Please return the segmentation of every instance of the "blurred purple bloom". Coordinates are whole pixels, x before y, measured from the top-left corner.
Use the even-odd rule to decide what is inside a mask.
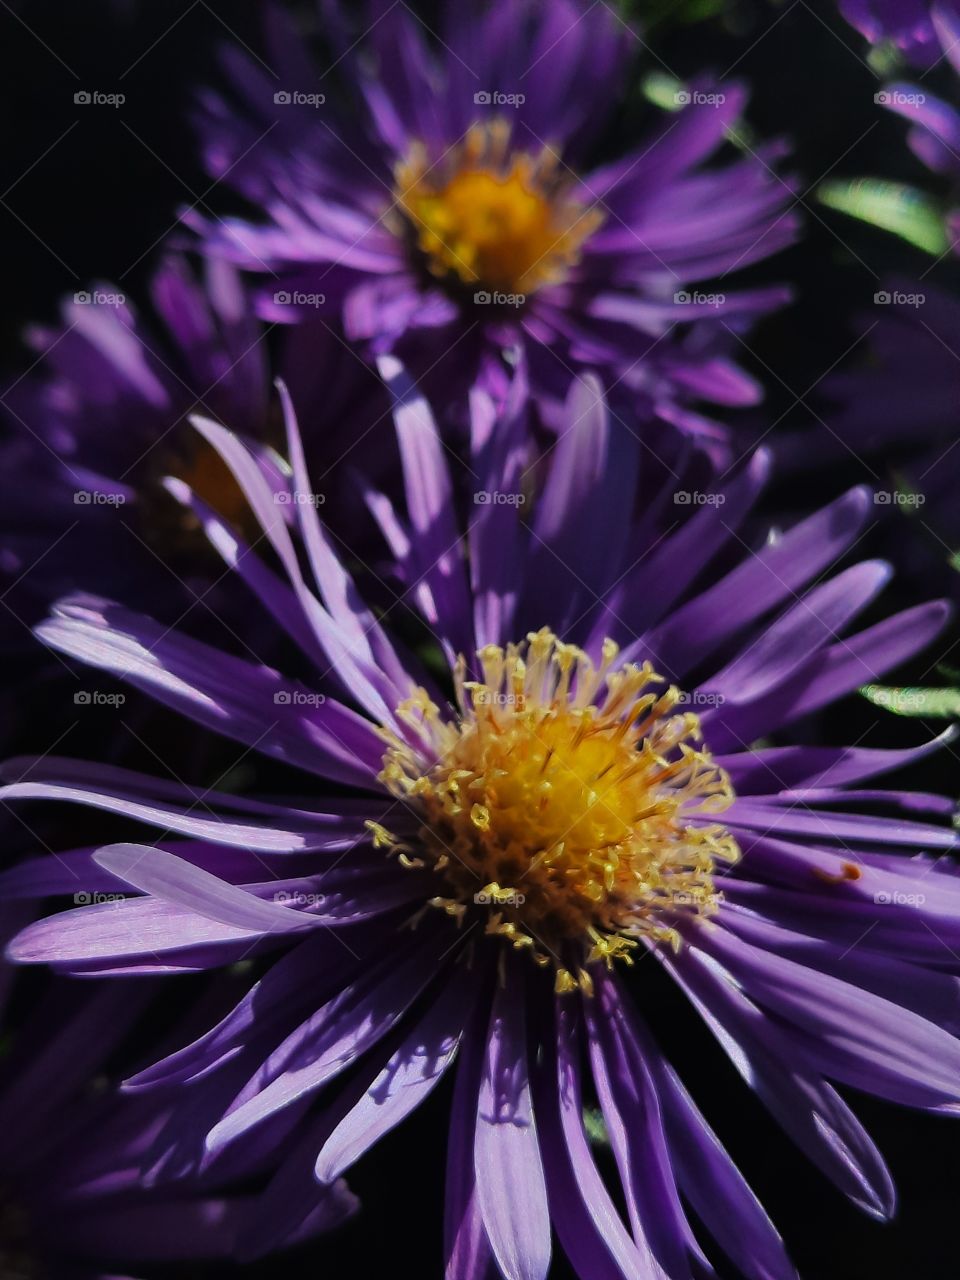
[[[955,297],[926,283],[899,277],[886,281],[872,312],[858,317],[859,342],[853,364],[824,378],[818,392],[818,422],[780,436],[772,448],[779,468],[786,472],[807,473],[825,465],[855,462],[871,471],[884,495],[887,514],[919,517],[922,536],[916,543],[904,539],[902,525],[893,525],[890,554],[911,578],[956,592],[956,573],[947,571],[949,558],[960,549],[960,512],[956,500],[956,471],[960,456],[956,421],[960,404],[960,360],[955,349],[960,326],[960,303]]]
[[[256,318],[235,268],[221,261],[208,261],[199,279],[183,257],[171,254],[155,272],[150,291],[151,316],[140,314],[117,287],[100,282],[63,303],[61,325],[31,327],[25,336],[34,358],[26,374],[12,381],[3,398],[9,433],[0,448],[0,570],[5,580],[2,645],[30,661],[41,657],[29,630],[60,594],[79,589],[115,595],[172,621],[191,615],[220,638],[235,631],[239,622],[214,582],[224,572],[193,517],[166,492],[170,476],[181,478],[241,530],[248,511],[242,494],[216,453],[189,427],[189,414],[199,411],[240,431],[281,502],[287,495],[288,479],[272,446],[279,442],[280,411],[273,399],[266,326]],[[306,325],[284,331],[276,363],[297,398],[311,446],[322,451],[325,466],[317,475],[332,523],[350,522],[338,503],[343,471],[356,465],[355,446],[365,443],[372,476],[393,462],[389,451],[368,446],[392,442],[388,400],[379,381],[330,326]]]
[[[745,94],[740,85],[699,83],[677,93],[677,110],[634,151],[599,167],[593,141],[624,91],[634,34],[607,6],[555,0],[545,5],[500,0],[482,9],[446,2],[436,40],[406,5],[372,3],[354,33],[338,5],[324,6],[324,31],[334,47],[328,74],[317,75],[288,19],[273,11],[268,31],[272,75],[234,48],[224,58],[235,96],[204,95],[201,125],[207,168],[253,205],[252,216],[188,217],[206,252],[274,277],[260,298],[263,315],[289,323],[320,308],[342,317],[349,337],[376,353],[396,349],[422,381],[442,364],[446,381],[466,355],[474,366],[484,351],[525,346],[535,389],[562,395],[578,367],[593,366],[649,397],[655,407],[698,399],[731,406],[755,403],[759,388],[715,345],[787,297],[783,289],[728,290],[728,276],[790,244],[797,233],[791,186],[774,172],[778,146],[706,167],[730,135],[735,141]],[[674,329],[686,325],[707,331],[694,345],[676,342]],[[337,75],[345,80],[345,98],[334,92]]]
[[[931,445],[940,452],[955,440],[960,399],[960,360],[954,350],[960,328],[960,300],[926,283],[899,277],[884,281],[873,309],[856,317],[856,331],[860,337],[851,366],[830,374],[819,385],[821,411],[830,430],[811,429],[817,437],[817,449],[810,449],[810,429],[781,436],[773,447],[779,461],[791,468],[810,469],[836,459],[855,457],[876,460],[899,459],[905,451],[914,456]]]
[[[157,985],[140,984],[136,990],[105,982],[78,985],[56,978],[32,1004],[28,1021],[14,1032],[7,1019],[15,971],[5,964],[0,971],[0,1000],[8,1043],[0,1073],[0,1272],[5,1280],[115,1280],[161,1264],[231,1259],[244,1221],[256,1201],[252,1192],[226,1191],[213,1179],[162,1185],[144,1172],[171,1113],[170,1103],[143,1097],[120,1098],[104,1086],[130,1034],[153,1004]],[[357,1202],[340,1182],[298,1233],[283,1242],[291,1245],[348,1217]],[[5,901],[1,928],[5,940],[23,924],[24,902]],[[253,1163],[244,1172],[257,1172]]]
[[[960,108],[952,101],[948,101],[931,92],[922,82],[894,82],[885,85],[877,99],[882,105],[909,121],[912,126],[908,134],[908,144],[916,156],[934,172],[945,175],[955,182],[960,178]],[[923,6],[927,11],[926,25],[931,39],[922,45],[927,55],[924,59],[934,65],[944,60],[954,72],[960,73],[960,6],[950,0]],[[960,213],[954,208],[946,216],[945,223],[950,243],[955,249],[960,239]]]
[[[157,595],[177,600],[177,617],[190,597],[183,579],[196,572],[196,556],[181,554],[201,545],[163,491],[162,479],[170,471],[186,473],[225,505],[231,495],[228,476],[196,445],[186,417],[197,410],[230,422],[254,441],[264,440],[268,419],[270,383],[261,325],[251,316],[236,272],[224,263],[209,264],[202,285],[181,258],[169,258],[153,280],[152,303],[162,325],[148,325],[118,288],[100,282],[63,303],[61,326],[33,326],[26,335],[35,358],[28,372],[13,383],[3,399],[11,432],[4,446],[2,555],[4,571],[18,582],[18,598],[39,597],[39,607],[66,588],[112,590],[157,609]]]
[[[744,1280],[784,1280],[795,1275],[777,1234],[635,1008],[623,978],[632,959],[660,965],[697,1009],[739,1072],[797,1144],[852,1201],[879,1219],[894,1212],[894,1189],[882,1157],[830,1081],[916,1108],[950,1112],[960,1101],[956,952],[960,942],[960,884],[940,856],[955,847],[949,800],[875,788],[870,779],[923,757],[936,743],[908,750],[790,745],[788,727],[900,664],[939,634],[947,608],[935,602],[851,631],[890,577],[882,561],[834,567],[856,543],[872,506],[858,489],[744,556],[740,532],[766,477],[759,454],[717,491],[674,497],[690,519],[634,504],[641,446],[608,412],[595,379],[577,382],[559,439],[530,496],[514,424],[477,393],[478,488],[458,519],[460,488],[428,406],[391,358],[383,370],[395,395],[406,509],[368,492],[396,561],[397,596],[385,612],[370,611],[309,502],[294,501],[295,530],[281,518],[249,447],[215,423],[196,421],[243,487],[282,573],[258,558],[184,485],[177,492],[274,621],[340,689],[330,697],[103,600],[67,599],[39,630],[45,643],[129,681],[200,723],[317,778],[323,797],[286,802],[196,792],[125,771],[58,759],[14,764],[2,799],[72,800],[163,828],[161,845],[116,844],[28,862],[2,876],[3,892],[54,897],[78,874],[99,888],[138,892],[115,908],[71,910],[30,924],[11,945],[11,957],[76,974],[174,973],[261,959],[261,977],[222,1021],[130,1080],[137,1095],[178,1099],[164,1139],[172,1165],[195,1176],[294,1145],[243,1231],[241,1251],[258,1255],[299,1225],[327,1186],[424,1099],[456,1060],[446,1199],[447,1275],[476,1278],[492,1261],[509,1280],[546,1277],[553,1229],[582,1277],[651,1274],[685,1280],[711,1273],[686,1214],[690,1209]],[[625,1218],[607,1191],[583,1127],[582,1096],[591,1077],[622,1183]],[[427,624],[449,665],[440,688],[389,627],[394,609]],[[287,403],[287,446],[295,494],[311,493],[296,422]]]
[[[940,44],[935,26],[935,14],[951,6],[934,3],[930,0],[841,0],[840,7],[844,17],[872,43],[890,40],[912,61],[920,65],[929,65],[940,57]]]

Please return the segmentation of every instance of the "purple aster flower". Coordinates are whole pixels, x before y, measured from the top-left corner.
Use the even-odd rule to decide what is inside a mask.
[[[279,458],[271,449],[281,431],[279,410],[272,401],[266,327],[256,319],[236,270],[225,262],[209,261],[199,279],[181,256],[169,256],[155,274],[151,288],[152,324],[115,287],[100,283],[64,302],[61,326],[32,326],[25,335],[34,357],[29,372],[12,382],[3,399],[11,431],[2,451],[0,565],[16,588],[12,599],[21,620],[43,612],[58,595],[77,588],[109,592],[176,619],[189,607],[209,617],[211,570],[222,573],[196,523],[166,492],[167,476],[179,476],[239,528],[248,511],[243,496],[217,455],[189,426],[189,414],[199,411],[240,431],[255,450],[261,467],[279,493],[288,487]],[[330,327],[304,326],[303,333],[291,331],[277,361],[310,428],[308,439],[324,440],[326,487],[335,501],[334,464],[383,417],[389,434],[389,405],[376,378],[355,356],[345,360],[345,344]]]
[[[109,1280],[164,1263],[230,1259],[255,1196],[248,1188],[242,1194],[207,1181],[163,1187],[146,1185],[142,1169],[170,1113],[170,1102],[157,1106],[152,1098],[118,1097],[105,1086],[128,1037],[154,1003],[157,987],[141,984],[135,992],[105,981],[78,985],[56,978],[32,1004],[26,1024],[11,1026],[7,1016],[16,971],[5,963],[0,970],[0,1006],[4,1015],[6,1047],[0,1074],[0,1272],[5,1280]],[[357,1204],[341,1182],[316,1205],[313,1217],[284,1243],[294,1244],[347,1218]],[[6,898],[0,928],[5,941],[25,923],[24,902]],[[209,1016],[209,1003],[197,1009]]]
[[[61,326],[33,326],[25,335],[35,357],[30,369],[7,389],[3,404],[12,431],[4,447],[3,487],[4,507],[3,558],[5,571],[18,583],[22,617],[49,601],[51,594],[80,587],[116,591],[143,602],[174,594],[181,613],[186,590],[176,571],[187,578],[194,560],[181,554],[200,543],[162,489],[162,478],[171,471],[186,475],[228,514],[242,515],[242,498],[213,454],[196,445],[187,414],[198,410],[229,422],[256,442],[266,438],[270,386],[260,324],[250,317],[237,274],[225,264],[209,264],[202,287],[180,257],[163,263],[153,282],[152,302],[162,326],[146,324],[120,290],[102,282],[64,302]]]
[[[795,1275],[778,1235],[659,1045],[655,1014],[629,993],[631,965],[657,964],[698,1011],[749,1086],[824,1175],[870,1215],[889,1217],[895,1196],[885,1163],[834,1083],[917,1108],[948,1112],[960,1102],[956,951],[960,943],[960,883],[943,856],[956,847],[947,799],[875,788],[873,779],[930,751],[797,745],[789,727],[899,664],[938,635],[947,607],[936,602],[854,629],[890,577],[884,563],[835,564],[857,541],[872,505],[858,489],[751,552],[739,532],[764,481],[765,459],[757,455],[678,526],[635,500],[640,443],[609,414],[593,378],[575,384],[566,425],[528,494],[514,424],[477,393],[478,497],[457,520],[458,487],[429,408],[390,358],[383,367],[396,399],[406,508],[368,493],[396,557],[394,604],[373,614],[309,503],[295,503],[296,530],[282,520],[250,448],[216,423],[196,420],[245,493],[276,559],[269,568],[184,484],[177,492],[270,616],[340,688],[332,697],[102,600],[66,599],[39,631],[45,643],[130,681],[190,717],[317,779],[312,798],[282,801],[194,792],[122,770],[63,760],[12,763],[2,798],[76,801],[163,828],[160,844],[115,844],[24,864],[1,882],[27,896],[54,896],[76,873],[135,891],[116,910],[74,909],[32,923],[11,943],[11,957],[83,975],[208,969],[253,956],[261,976],[222,1020],[128,1081],[136,1093],[178,1100],[164,1142],[175,1167],[201,1177],[249,1150],[262,1156],[296,1140],[248,1223],[240,1247],[262,1253],[313,1210],[323,1190],[420,1103],[456,1061],[445,1198],[447,1275],[479,1277],[492,1261],[509,1280],[547,1275],[552,1226],[579,1275],[711,1275],[687,1209],[745,1280],[784,1280]],[[584,1127],[582,1097],[593,1082],[623,1190],[622,1215],[599,1173]],[[435,635],[442,657],[426,670],[395,638],[418,618]],[[296,493],[311,492],[298,432],[287,403],[287,448]]]
[[[598,367],[658,401],[704,399],[726,404],[755,400],[756,386],[723,362],[671,338],[677,324],[719,332],[745,323],[786,298],[782,289],[727,290],[728,276],[789,244],[797,232],[790,185],[774,173],[778,147],[709,164],[727,137],[735,139],[745,94],[739,84],[699,84],[677,94],[678,110],[628,155],[601,164],[593,143],[623,90],[633,33],[607,6],[559,0],[541,5],[499,0],[481,8],[446,2],[435,41],[407,5],[372,3],[364,12],[364,31],[356,38],[339,7],[325,5],[325,32],[337,48],[329,69],[346,82],[343,98],[334,99],[333,76],[311,70],[299,36],[278,12],[269,20],[272,78],[233,48],[225,58],[234,96],[204,95],[201,127],[208,170],[245,196],[256,212],[248,217],[188,218],[209,254],[224,256],[247,270],[280,273],[261,296],[262,310],[272,320],[289,321],[321,304],[343,318],[348,336],[374,352],[397,350],[421,380],[442,360],[446,377],[467,355],[472,368],[485,352],[526,345],[537,391],[565,390],[576,367]]]
[[[190,626],[218,644],[242,643],[254,660],[277,660],[269,647],[279,633],[249,618],[246,601],[220,588],[224,572],[195,519],[167,492],[171,477],[179,477],[221,512],[231,528],[257,536],[241,491],[217,454],[189,425],[190,412],[203,412],[242,431],[279,503],[289,498],[289,479],[273,446],[282,437],[282,418],[268,377],[272,353],[310,427],[306,437],[312,449],[323,449],[324,467],[316,469],[317,493],[332,526],[350,532],[357,524],[356,505],[342,502],[342,476],[355,465],[357,447],[363,445],[373,476],[395,465],[389,399],[380,381],[328,323],[283,329],[281,342],[255,316],[235,268],[225,262],[208,261],[199,277],[182,257],[170,256],[153,277],[147,314],[139,314],[118,290],[101,283],[63,303],[62,325],[30,328],[26,336],[34,357],[30,369],[7,389],[3,404],[11,432],[0,446],[0,651],[32,681],[29,697],[10,697],[4,710],[8,722],[59,722],[72,737],[107,732],[117,760],[132,750],[156,707],[147,702],[100,714],[70,668],[36,646],[31,628],[63,593],[80,589],[115,596],[172,623],[191,617]],[[210,769],[218,745],[207,736],[194,740],[191,770]],[[112,707],[110,690],[94,693]],[[90,710],[75,711],[77,701],[86,698]]]
[[[952,348],[960,331],[960,302],[952,295],[927,283],[902,277],[885,280],[872,309],[856,317],[855,363],[829,375],[821,382],[819,407],[829,430],[811,429],[781,436],[773,447],[779,463],[794,468],[811,469],[831,460],[855,456],[876,461],[901,460],[905,454],[914,456],[931,447],[939,454],[956,439],[956,407],[960,399],[960,364]],[[811,430],[816,434],[816,449],[810,449]]]
[[[895,277],[876,296],[880,301],[870,314],[859,317],[856,363],[823,379],[816,422],[782,436],[772,447],[780,469],[800,474],[818,467],[856,463],[877,485],[877,515],[889,514],[889,556],[913,582],[956,595],[956,554],[960,548],[960,516],[955,497],[958,455],[957,406],[960,401],[960,364],[954,350],[960,326],[960,304],[955,297],[924,282]],[[911,530],[906,530],[901,516],[911,519]]]
[[[956,183],[960,178],[960,111],[955,103],[934,94],[922,83],[894,82],[886,85],[877,98],[881,105],[908,120],[912,125],[907,138],[909,147],[922,162],[936,173],[945,175]],[[943,61],[955,72],[960,73],[960,7],[951,0],[943,0],[938,4],[918,6],[926,11],[925,28],[929,33],[922,46],[926,53],[925,60],[932,64]],[[949,243],[955,250],[960,234],[960,215],[954,207],[946,216],[945,225]]]
[[[941,48],[936,25],[937,14],[949,8],[949,4],[935,3],[930,0],[841,0],[840,7],[844,17],[873,44],[889,40],[910,60],[920,65],[930,65],[941,56]]]

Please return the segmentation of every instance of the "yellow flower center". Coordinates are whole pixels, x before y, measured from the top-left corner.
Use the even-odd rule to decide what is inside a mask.
[[[510,125],[501,119],[485,125],[473,125],[462,142],[432,164],[423,145],[417,143],[395,172],[395,197],[404,218],[401,230],[409,236],[430,273],[458,287],[479,285],[496,292],[525,297],[544,284],[560,281],[578,260],[581,246],[603,221],[603,214],[570,198],[558,173],[558,155],[546,146],[537,154],[510,150]]]
[[[388,743],[381,780],[422,819],[417,846],[399,844],[384,828],[373,824],[375,843],[395,850],[405,865],[433,868],[444,887],[432,902],[460,920],[480,914],[487,930],[530,952],[537,964],[556,966],[558,991],[591,986],[585,964],[625,958],[644,936],[677,945],[676,912],[708,912],[716,906],[715,863],[736,861],[740,854],[730,834],[707,818],[725,809],[734,797],[727,777],[701,747],[698,716],[674,712],[682,696],[676,688],[657,689],[663,682],[647,663],[612,669],[618,646],[606,640],[599,668],[581,651],[543,628],[518,647],[486,646],[478,655],[483,681],[465,681],[462,658],[456,674],[459,717],[447,720],[422,689],[397,709],[410,738],[383,731]]]
[[[5,1280],[32,1280],[40,1274],[37,1261],[29,1249],[29,1223],[25,1212],[15,1201],[8,1196],[6,1187],[0,1185],[0,1275]]]
[[[188,484],[195,494],[234,527],[245,532],[253,532],[257,527],[246,496],[227,465],[217,450],[205,440],[198,438],[192,442],[191,451],[176,468],[175,473]]]
[[[151,464],[148,483],[141,490],[143,497],[141,526],[150,542],[163,554],[188,554],[201,557],[210,554],[210,547],[196,516],[173,499],[161,486],[161,477],[169,475],[184,481],[195,495],[222,517],[231,528],[249,541],[254,541],[261,530],[244,493],[226,464],[213,446],[193,432],[188,440],[175,435],[173,448],[161,452]]]

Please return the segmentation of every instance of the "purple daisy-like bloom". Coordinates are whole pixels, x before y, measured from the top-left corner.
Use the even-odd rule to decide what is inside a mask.
[[[261,976],[217,1025],[133,1077],[130,1089],[177,1103],[161,1142],[170,1169],[202,1175],[250,1150],[263,1156],[295,1141],[243,1233],[243,1251],[260,1254],[314,1211],[319,1194],[430,1093],[456,1060],[445,1199],[447,1276],[482,1277],[492,1262],[508,1280],[542,1280],[550,1266],[551,1226],[582,1277],[712,1275],[686,1213],[689,1208],[745,1280],[784,1280],[795,1275],[778,1235],[664,1054],[625,980],[639,959],[662,967],[697,1010],[750,1087],[821,1171],[868,1214],[889,1217],[895,1196],[885,1163],[833,1082],[916,1108],[951,1111],[960,1103],[956,949],[960,942],[960,883],[942,856],[955,848],[950,802],[933,795],[877,790],[871,780],[930,751],[791,745],[784,730],[915,654],[938,634],[948,610],[935,602],[851,631],[890,577],[883,562],[834,565],[856,542],[870,510],[870,494],[857,489],[746,555],[739,532],[764,481],[766,460],[758,454],[677,528],[634,502],[639,443],[610,416],[594,379],[577,382],[557,445],[543,465],[528,517],[515,425],[479,393],[474,398],[483,496],[459,522],[454,479],[429,406],[388,358],[406,492],[405,513],[368,494],[395,554],[400,606],[430,627],[446,660],[440,683],[389,634],[390,609],[373,615],[308,502],[295,503],[296,531],[281,519],[254,457],[240,439],[208,420],[196,425],[235,474],[283,572],[268,567],[184,484],[178,493],[267,612],[341,690],[331,697],[161,626],[118,605],[86,598],[64,601],[39,631],[46,644],[126,679],[194,719],[322,781],[323,797],[289,802],[202,793],[102,765],[50,760],[10,765],[2,798],[76,801],[163,828],[160,844],[116,844],[23,863],[0,882],[26,896],[53,897],[78,874],[99,888],[137,892],[116,908],[71,910],[30,924],[11,944],[10,956],[77,974],[175,973],[257,958]],[[625,1217],[601,1177],[583,1125],[582,1097],[592,1080],[619,1173]],[[311,493],[299,435],[287,402],[287,449],[296,493]]]
[[[107,982],[86,984],[79,996],[74,985],[56,978],[32,1004],[29,1020],[14,1032],[6,1019],[17,972],[5,963],[0,970],[0,1003],[8,1041],[0,1074],[0,1274],[7,1280],[114,1280],[164,1263],[229,1260],[256,1197],[249,1189],[240,1194],[211,1180],[160,1187],[145,1184],[144,1165],[169,1114],[169,1104],[156,1106],[150,1098],[118,1097],[104,1086],[128,1037],[155,1000],[157,985],[132,991]],[[283,1242],[291,1245],[339,1223],[354,1211],[357,1202],[340,1182],[319,1204],[300,1232]],[[5,941],[24,924],[24,902],[7,897],[0,924]]]
[[[925,85],[907,82],[895,82],[886,85],[877,98],[882,105],[909,121],[911,125],[907,139],[909,147],[922,162],[936,173],[944,175],[956,182],[960,180],[960,110],[955,103],[931,93]],[[930,61],[945,61],[954,72],[960,74],[960,7],[951,0],[928,6],[928,24],[932,40]],[[960,241],[960,213],[954,206],[945,217],[945,229],[955,252]]]
[[[938,457],[956,438],[957,406],[960,401],[960,364],[952,348],[960,328],[960,300],[924,282],[898,277],[884,281],[873,310],[857,317],[856,365],[830,374],[822,381],[819,405],[830,431],[814,428],[780,436],[773,449],[780,463],[790,468],[809,469],[852,454],[881,462],[899,458],[906,449],[914,456],[933,449],[932,457]],[[811,432],[816,435],[817,448],[810,450]]]
[[[398,351],[418,375],[441,358],[525,345],[536,389],[566,388],[576,368],[601,367],[656,400],[700,398],[727,405],[754,402],[758,388],[726,359],[671,341],[673,327],[736,328],[786,299],[781,288],[727,292],[726,277],[790,244],[797,232],[790,185],[773,172],[779,147],[708,165],[727,137],[735,137],[745,95],[741,85],[702,83],[677,93],[677,111],[627,156],[599,165],[590,147],[621,92],[633,34],[606,6],[554,0],[545,5],[501,0],[481,8],[444,3],[439,39],[430,41],[409,6],[373,3],[365,12],[366,27],[356,38],[336,6],[325,6],[325,30],[338,52],[331,68],[347,82],[344,102],[319,92],[300,37],[278,12],[271,15],[269,34],[276,79],[231,48],[225,61],[236,99],[206,93],[201,128],[208,171],[247,197],[261,217],[188,218],[209,254],[221,255],[248,270],[280,273],[261,298],[264,315],[287,322],[321,304],[342,315],[348,336],[374,352]],[[720,278],[707,292],[694,286]]]
[[[3,568],[19,585],[20,615],[25,617],[67,589],[112,590],[157,608],[157,596],[179,593],[176,617],[183,611],[184,579],[195,569],[196,557],[181,554],[201,544],[161,486],[169,471],[186,475],[228,514],[242,515],[242,498],[215,456],[198,444],[188,422],[188,413],[200,411],[230,423],[254,442],[266,440],[270,385],[261,326],[251,315],[238,274],[225,263],[209,263],[201,284],[181,257],[171,257],[156,271],[151,300],[161,325],[148,325],[120,290],[102,282],[64,302],[61,326],[33,326],[25,335],[35,357],[28,373],[14,381],[3,398],[10,433],[3,452]]]
[[[897,277],[886,282],[873,313],[859,317],[858,361],[851,367],[831,374],[822,381],[817,423],[781,436],[772,449],[780,469],[803,474],[823,465],[855,461],[871,470],[880,491],[878,511],[919,517],[916,540],[904,539],[902,524],[891,525],[890,555],[914,582],[937,583],[937,589],[956,593],[955,555],[960,547],[960,517],[955,496],[957,453],[957,407],[960,402],[960,366],[954,348],[960,327],[960,302],[950,294],[924,283]]]
[[[773,448],[780,466],[791,471],[807,471],[828,461],[850,460],[851,455],[882,468],[883,479],[924,495],[928,509],[923,513],[956,541],[960,534],[952,492],[957,410],[960,399],[960,364],[952,348],[960,328],[960,302],[952,295],[927,284],[899,277],[886,281],[874,311],[859,317],[858,331],[863,339],[862,356],[853,367],[830,374],[822,383],[819,406],[826,429],[817,425],[783,435]]]
[[[841,0],[840,8],[845,18],[873,44],[889,40],[906,56],[919,65],[930,65],[940,57],[941,48],[935,21],[936,14],[947,6],[926,0]]]
[[[282,437],[281,414],[272,397],[266,327],[257,319],[236,269],[221,261],[207,261],[199,277],[181,255],[169,255],[154,275],[150,291],[152,323],[117,289],[101,282],[63,302],[61,326],[32,326],[25,335],[35,359],[27,373],[13,381],[3,398],[10,432],[0,454],[3,530],[0,536],[0,567],[17,585],[20,617],[43,610],[62,592],[79,589],[108,592],[176,618],[206,595],[212,567],[222,573],[195,521],[165,492],[168,476],[180,477],[240,529],[248,515],[244,497],[214,450],[189,426],[189,415],[198,411],[242,433],[277,492],[288,489],[282,461],[272,448]],[[309,426],[308,443],[322,442],[326,466],[322,477],[335,506],[335,464],[382,419],[389,435],[389,404],[376,379],[356,357],[345,358],[345,344],[333,328],[304,325],[301,330],[288,331],[275,360]]]

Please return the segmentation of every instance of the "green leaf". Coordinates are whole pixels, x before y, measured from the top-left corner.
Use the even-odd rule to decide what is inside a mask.
[[[897,688],[871,684],[860,689],[861,694],[874,705],[901,716],[936,718],[960,718],[960,689],[952,688],[930,689],[903,687]]]
[[[626,19],[639,21],[644,31],[661,24],[690,25],[716,17],[724,12],[727,0],[619,0],[618,6]]]
[[[583,1122],[589,1140],[593,1145],[604,1146],[609,1145],[609,1137],[603,1116],[598,1107],[585,1107],[583,1111]]]
[[[670,111],[677,111],[682,107],[677,96],[683,87],[682,81],[662,71],[654,71],[645,76],[642,82],[642,93],[652,103],[659,108]]]
[[[861,179],[823,182],[817,190],[817,198],[825,206],[892,233],[932,255],[939,255],[947,251],[949,244],[942,211],[934,199],[914,187],[873,179]]]

